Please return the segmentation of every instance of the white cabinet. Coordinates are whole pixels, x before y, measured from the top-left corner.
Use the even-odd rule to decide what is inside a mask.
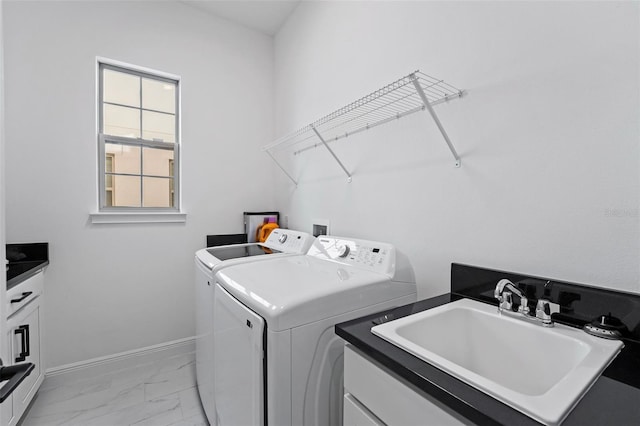
[[[5,360],[6,365],[25,363],[33,363],[35,367],[31,373],[20,385],[2,405],[2,417],[0,424],[4,426],[13,426],[17,424],[40,386],[44,378],[44,369],[42,364],[41,337],[42,311],[43,273],[42,271],[10,290],[7,294],[8,303],[13,302],[7,320],[7,334],[3,337],[9,348],[10,359]],[[28,297],[22,297],[28,292]]]
[[[344,426],[372,426],[391,425],[395,426],[434,425],[442,426],[447,425],[458,425],[471,424],[467,420],[375,361],[367,357],[351,345],[346,345],[344,353]]]
[[[359,402],[354,396],[347,392],[344,396],[343,423],[346,426],[384,426],[384,423]]]

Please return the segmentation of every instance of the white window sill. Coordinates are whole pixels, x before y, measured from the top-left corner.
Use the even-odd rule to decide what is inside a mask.
[[[176,212],[99,212],[97,213],[90,213],[90,219],[92,224],[112,224],[135,223],[186,223],[186,213]]]

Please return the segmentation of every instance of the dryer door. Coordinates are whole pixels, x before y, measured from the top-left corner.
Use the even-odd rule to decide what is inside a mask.
[[[211,276],[211,270],[204,266],[197,256],[195,260],[196,268],[195,276],[196,312],[196,378],[198,390],[203,407],[210,424],[215,426],[217,423],[214,399],[214,376],[213,353],[213,337],[214,281]]]
[[[214,357],[215,397],[219,426],[236,425],[264,425],[264,364],[265,360],[264,343],[265,322],[262,318],[240,303],[216,282],[215,292],[214,325]]]

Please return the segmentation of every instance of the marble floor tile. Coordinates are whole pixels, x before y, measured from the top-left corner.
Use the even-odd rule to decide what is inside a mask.
[[[90,369],[83,375],[74,374],[67,380],[62,376],[57,376],[49,384],[46,378],[21,426],[44,426],[71,425],[94,426],[122,426],[126,425],[147,426],[208,426],[200,401],[195,380],[195,354],[190,352],[148,362],[139,361],[128,368],[122,368],[106,373],[91,375]]]

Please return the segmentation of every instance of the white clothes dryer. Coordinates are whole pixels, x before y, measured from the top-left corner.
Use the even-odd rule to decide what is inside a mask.
[[[220,246],[202,249],[195,253],[196,274],[196,378],[198,390],[203,407],[210,424],[215,426],[217,422],[214,395],[213,344],[214,298],[214,276],[217,271],[228,266],[244,263],[262,261],[272,257],[287,256],[306,253],[315,238],[308,233],[279,228],[273,230],[264,243],[249,243]]]
[[[326,236],[317,237],[306,255],[274,258],[269,261],[234,265],[216,272],[214,323],[214,361],[215,381],[214,392],[217,408],[218,423],[222,426],[257,425],[308,425],[321,426],[342,424],[343,374],[343,341],[333,332],[336,323],[416,301],[415,277],[406,257],[397,254],[393,245],[377,242]]]

